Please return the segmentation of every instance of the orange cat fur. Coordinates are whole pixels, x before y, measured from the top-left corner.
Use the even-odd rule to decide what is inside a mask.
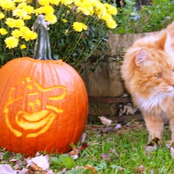
[[[126,87],[128,91],[131,95],[134,103],[141,111],[143,115],[149,135],[149,142],[155,138],[162,139],[163,133],[163,129],[165,120],[169,121],[171,132],[171,139],[174,143],[174,41],[171,39],[174,38],[174,22],[167,27],[167,28],[156,34],[145,37],[137,40],[127,51],[124,57],[123,64],[121,68],[121,73]]]

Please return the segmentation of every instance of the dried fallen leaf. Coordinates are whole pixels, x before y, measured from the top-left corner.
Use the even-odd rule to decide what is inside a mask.
[[[79,158],[79,155],[80,151],[77,147],[76,145],[71,145],[72,147],[72,151],[69,152],[69,156],[70,156],[75,160]]]
[[[98,117],[100,118],[101,123],[108,126],[111,125],[112,121],[112,120],[105,118],[107,117],[102,116]]]
[[[85,133],[83,133],[81,137],[81,143],[85,143],[85,141],[87,134]]]
[[[108,132],[112,132],[113,130],[113,128],[111,127],[106,127],[101,130],[101,131],[105,133]]]
[[[37,171],[38,169],[38,171],[50,169],[49,168],[48,156],[47,155],[45,156],[41,155],[41,156],[36,157],[29,159],[30,158],[26,159],[27,163],[27,167],[29,167],[29,166],[35,170]]]
[[[0,174],[16,174],[16,173],[9,164],[0,164]]]
[[[84,142],[83,144],[82,142],[82,146],[81,144],[80,149],[81,151],[86,149],[88,146],[88,144]]]
[[[67,171],[66,167],[65,169],[64,167],[61,172],[64,173]]]
[[[117,124],[114,129],[114,131],[118,131],[116,130],[121,129],[122,125],[121,127],[121,124]]]
[[[102,160],[107,161],[109,158],[109,154],[105,153],[102,153],[101,156]]]
[[[88,144],[86,143],[82,143],[82,145],[78,147],[76,145],[72,145],[71,143],[72,151],[71,151],[67,154],[70,156],[75,160],[79,158],[81,151],[87,148],[88,146]]]
[[[138,168],[137,173],[139,174],[144,172],[145,171],[145,167],[142,165],[141,164]]]
[[[21,174],[30,174],[29,170],[27,168],[23,168],[20,172],[17,173]]]
[[[144,149],[147,154],[151,154],[150,153],[157,150],[157,146],[156,145],[154,146],[145,146],[145,148]]]
[[[87,164],[85,167],[86,167],[86,169],[92,170],[94,174],[98,174],[98,173],[95,169],[95,168],[90,165]]]
[[[110,149],[109,152],[110,153],[116,154],[115,155],[118,159],[119,157],[120,156],[116,150],[117,149]]]
[[[18,163],[16,163],[13,168],[15,169],[13,170],[21,170],[22,168],[22,166]]]

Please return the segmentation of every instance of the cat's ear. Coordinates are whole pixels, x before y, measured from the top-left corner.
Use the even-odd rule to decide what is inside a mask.
[[[142,48],[138,51],[135,61],[136,66],[138,66],[142,65],[145,60],[146,60],[148,56],[148,51],[144,48]]]
[[[172,49],[171,45],[172,41],[172,39],[169,33],[170,32],[168,32],[164,30],[164,32],[163,30],[160,34],[160,36],[158,40],[157,39],[155,43],[158,45],[159,49],[163,50],[167,52],[170,52]]]
[[[164,49],[167,53],[171,53],[171,51],[173,55],[173,49],[171,45],[172,45],[172,39],[169,33],[167,31],[166,35],[166,39],[165,42]]]
[[[166,50],[166,48],[170,45],[171,41],[171,38],[168,32],[164,31],[163,31],[158,34],[158,38],[155,42],[155,43],[158,47],[158,48],[162,50]]]

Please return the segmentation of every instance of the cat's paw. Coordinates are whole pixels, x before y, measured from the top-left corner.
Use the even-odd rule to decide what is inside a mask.
[[[159,138],[156,137],[154,138],[148,142],[147,146],[161,145],[162,142],[161,141]]]
[[[170,150],[170,154],[173,159],[174,157],[174,141],[172,140],[170,140],[166,142],[166,147]]]
[[[174,140],[169,140],[168,142],[167,140],[166,147],[169,148],[174,147]]]
[[[158,145],[161,145],[162,143],[160,139],[156,137],[157,138],[155,138],[148,142],[148,144],[144,147],[145,153],[149,154],[150,153],[157,150],[158,149]]]

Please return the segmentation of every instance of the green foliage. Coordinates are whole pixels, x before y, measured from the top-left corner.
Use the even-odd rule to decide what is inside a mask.
[[[52,157],[49,159],[50,163],[50,167],[53,169],[59,168],[63,168],[64,166],[61,160],[57,157]]]
[[[72,159],[73,158],[65,154],[61,154],[63,155],[59,155],[59,159],[58,157],[51,157],[50,160],[51,164],[51,168],[54,168],[52,169],[56,168],[60,168],[67,167],[65,168],[70,169],[74,167],[75,165],[74,160]]]
[[[59,156],[60,159],[64,165],[67,169],[70,169],[75,166],[74,160],[72,159],[73,158],[65,154],[63,154]]]
[[[136,9],[135,4],[135,0],[125,0],[126,4],[125,7],[119,8],[118,10],[118,14],[115,18],[116,22],[117,20],[118,27],[112,30],[115,34],[135,33],[141,33],[145,32],[158,31],[164,28],[174,20],[174,1],[166,0],[153,0],[153,1],[152,5],[146,6],[142,6],[142,7],[138,12]]]
[[[9,157],[10,158],[12,153],[8,151],[6,151],[3,156],[3,160],[7,161],[8,159],[9,161]]]
[[[73,66],[78,72],[82,74],[85,69],[85,68],[91,60],[91,57],[97,49],[101,51],[101,55],[102,54],[104,53],[107,46],[107,36],[106,34],[108,31],[107,27],[104,22],[100,20],[95,16],[87,16],[80,14],[75,13],[77,12],[71,12],[75,14],[66,14],[66,18],[70,19],[67,23],[63,23],[62,19],[57,16],[58,20],[57,23],[51,26],[49,31],[50,35],[50,40],[52,51],[52,52],[54,59],[62,59],[66,62]],[[81,22],[85,23],[88,27],[88,29],[81,32],[77,32],[73,30],[70,26],[72,26],[73,22],[74,21],[78,21],[80,17],[81,21]],[[62,9],[62,11],[59,10],[59,16],[63,16],[63,13],[68,9]],[[99,54],[98,57],[95,57],[95,61],[96,61],[100,58]],[[65,31],[66,28],[69,28],[67,34]]]

